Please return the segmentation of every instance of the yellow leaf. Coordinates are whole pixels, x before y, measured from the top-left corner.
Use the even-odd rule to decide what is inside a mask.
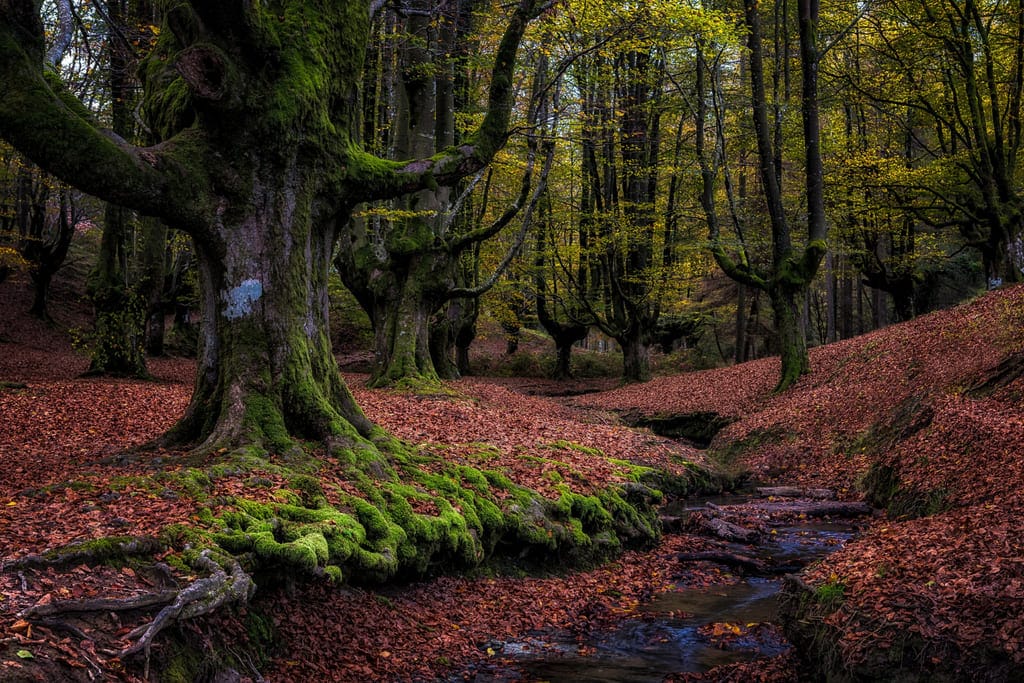
[[[495,650],[493,648],[489,647],[488,647],[486,651],[488,656],[492,656],[495,654]]]

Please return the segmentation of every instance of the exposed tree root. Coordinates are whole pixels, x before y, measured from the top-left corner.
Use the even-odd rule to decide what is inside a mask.
[[[167,604],[173,601],[178,595],[178,591],[170,590],[156,593],[147,593],[132,598],[118,599],[103,598],[84,600],[54,601],[35,605],[21,612],[18,616],[23,619],[30,619],[36,617],[45,617],[72,613],[129,611]]]
[[[14,560],[5,560],[0,567],[0,571],[15,571],[51,567],[61,567],[82,564],[93,564],[103,562],[109,559],[153,555],[165,549],[165,544],[156,538],[148,537],[127,537],[107,539],[102,548],[94,542],[88,541],[67,546],[59,551],[28,555]]]
[[[142,651],[148,652],[154,638],[165,628],[177,622],[207,614],[221,606],[233,602],[248,602],[255,590],[255,584],[238,562],[232,560],[229,567],[230,574],[219,564],[212,559],[209,550],[203,550],[193,564],[196,569],[208,571],[209,575],[199,579],[177,593],[173,602],[162,609],[152,621],[139,627],[128,634],[129,639],[137,639],[132,645],[122,650],[119,657],[124,658]]]
[[[133,643],[116,654],[122,659],[145,651],[147,660],[152,643],[160,632],[176,623],[208,614],[222,606],[234,602],[247,603],[257,587],[249,575],[234,558],[220,558],[220,563],[212,558],[212,550],[202,550],[191,565],[204,575],[181,590],[162,590],[119,599],[111,598],[100,598],[43,602],[23,610],[17,617],[45,626],[64,630],[84,639],[82,632],[75,626],[61,621],[58,617],[71,614],[124,612],[163,606],[154,618],[128,633],[126,638]],[[35,567],[84,561],[97,562],[97,553],[75,550],[54,557],[30,556],[8,564]],[[139,554],[141,545],[132,543],[119,543],[118,548],[135,550],[132,554]]]

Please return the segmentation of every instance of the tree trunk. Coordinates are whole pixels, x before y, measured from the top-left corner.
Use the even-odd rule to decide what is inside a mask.
[[[649,343],[643,340],[639,330],[633,333],[615,338],[622,350],[623,364],[623,379],[627,382],[645,382],[651,379],[650,366]]]
[[[747,322],[746,295],[747,287],[741,283],[737,283],[737,300],[734,362],[738,364],[746,361],[747,331]]]
[[[305,188],[314,186],[309,178],[302,177],[293,158],[285,162],[264,160],[255,174],[249,212],[241,213],[229,224],[211,226],[211,239],[196,243],[202,298],[198,364],[195,391],[186,415],[165,438],[165,445],[198,443],[203,451],[247,443],[277,453],[293,447],[292,437],[322,441],[335,448],[350,448],[373,435],[374,430],[341,380],[329,340],[327,280],[334,237],[331,231],[314,230],[313,199]]]
[[[429,280],[434,272],[432,253],[414,257],[406,273],[396,274],[392,289],[383,299],[383,309],[379,325],[380,329],[375,337],[378,346],[375,350],[376,363],[368,385],[372,387],[382,387],[400,383],[412,385],[435,384],[440,380],[432,361],[430,346],[430,320],[437,307],[436,298],[429,293],[432,284]]]
[[[776,391],[780,391],[789,387],[810,370],[805,329],[802,324],[804,303],[806,292],[805,288],[788,288],[776,283],[769,291],[776,325],[781,362],[781,372]]]
[[[545,327],[553,339],[556,349],[556,363],[553,378],[559,380],[571,379],[573,375],[571,366],[572,348],[575,343],[585,338],[588,332],[587,325],[569,323],[560,324],[550,319]]]
[[[460,376],[467,376],[471,374],[469,349],[477,334],[476,323],[479,312],[479,300],[475,298],[471,300],[462,300],[461,306],[465,306],[455,324],[455,349],[456,367]]]
[[[140,275],[136,288],[146,307],[146,314],[144,330],[144,349],[149,356],[161,356],[164,352],[164,307],[163,294],[166,264],[167,228],[159,219],[146,217],[141,220],[142,238],[142,247]]]
[[[126,236],[129,210],[108,203],[106,210],[104,226],[98,261],[90,275],[88,289],[95,310],[94,336],[88,373],[128,377],[149,377],[143,347],[143,332],[146,307],[126,281],[124,246]]]
[[[468,349],[476,334],[475,323],[478,310],[478,299],[455,298],[449,302],[440,314],[436,315],[430,329],[430,344],[432,361],[435,369],[441,379],[457,379],[469,373]]]
[[[557,380],[562,380],[571,379],[573,375],[571,367],[572,349],[572,342],[564,343],[560,343],[556,338],[556,363],[553,377]]]
[[[434,315],[429,327],[429,345],[432,364],[439,378],[447,380],[459,379],[460,374],[452,356],[454,345],[455,328],[458,314],[456,302],[452,302],[441,311]]]

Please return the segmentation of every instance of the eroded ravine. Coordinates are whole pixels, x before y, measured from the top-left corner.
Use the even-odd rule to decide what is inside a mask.
[[[580,636],[578,631],[548,630],[529,633],[517,640],[488,645],[505,663],[475,671],[468,680],[485,681],[589,681],[595,683],[630,682],[659,682],[673,674],[708,671],[719,666],[777,656],[791,647],[777,625],[779,593],[784,573],[792,572],[833,552],[856,534],[860,523],[839,517],[818,516],[818,512],[831,509],[828,503],[808,499],[744,498],[733,496],[712,501],[682,502],[665,511],[670,533],[708,532],[705,523],[709,518],[727,522],[729,531],[744,530],[751,532],[746,541],[718,539],[713,551],[680,556],[679,579],[610,628],[595,630]],[[722,567],[719,581],[709,586],[688,586],[686,566],[694,562],[713,562]],[[834,509],[851,513],[862,508],[835,504]],[[811,510],[811,515],[793,511],[801,509]],[[695,559],[700,554],[710,559]]]

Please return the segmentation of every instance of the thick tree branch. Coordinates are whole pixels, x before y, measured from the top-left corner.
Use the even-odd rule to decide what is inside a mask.
[[[486,281],[474,288],[454,288],[448,294],[448,298],[469,297],[481,296],[494,286],[498,280],[521,250],[527,233],[532,223],[532,215],[541,196],[546,188],[548,175],[553,162],[554,152],[554,143],[548,143],[545,161],[538,183],[525,209],[520,229],[513,244],[508,251],[502,261]],[[521,197],[515,202],[516,212],[525,197]],[[529,179],[524,181],[524,189],[529,190]],[[531,155],[530,165],[532,166],[533,160]]]
[[[448,186],[486,166],[505,143],[514,100],[513,73],[519,45],[530,21],[541,14],[549,5],[539,0],[520,0],[509,20],[496,53],[492,70],[487,113],[479,128],[461,145],[450,148],[430,158],[400,162],[384,161],[375,156],[353,147],[348,151],[348,170],[343,194],[351,205],[367,201],[387,199],[438,186]]]
[[[0,5],[0,136],[49,172],[83,190],[100,198],[150,214],[163,214],[174,204],[169,201],[171,178],[161,166],[162,151],[134,147],[112,134],[100,130],[95,124],[89,111],[61,87],[58,81],[44,77],[41,47],[41,26],[30,0],[8,0]]]

